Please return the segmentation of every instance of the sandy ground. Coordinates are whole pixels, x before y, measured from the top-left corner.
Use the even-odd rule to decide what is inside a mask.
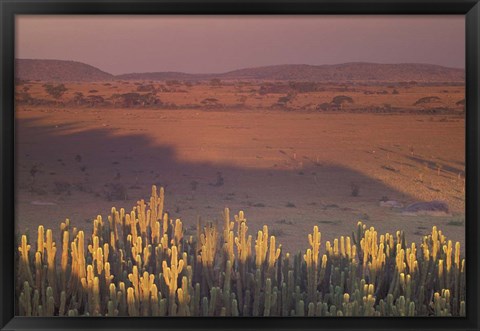
[[[19,107],[16,113],[17,164],[16,223],[18,232],[28,231],[34,235],[39,224],[57,230],[61,221],[68,217],[75,226],[90,231],[92,220],[99,214],[106,216],[113,206],[129,209],[141,198],[148,198],[152,183],[166,187],[166,206],[172,218],[181,218],[192,234],[198,217],[205,221],[220,219],[224,207],[230,207],[232,214],[244,209],[251,230],[256,230],[266,223],[288,252],[308,247],[307,235],[315,224],[320,226],[323,243],[341,235],[350,235],[359,219],[376,228],[382,233],[404,228],[408,239],[417,241],[436,224],[452,240],[464,242],[464,119],[459,117],[415,115],[340,114],[255,111],[228,111],[124,109],[50,109]],[[406,205],[418,201],[443,200],[449,203],[452,215],[443,217],[423,216],[404,216],[397,210],[378,206],[382,196]],[[119,200],[110,201],[108,195],[113,184],[123,186],[126,194]],[[351,193],[358,187],[358,197]]]

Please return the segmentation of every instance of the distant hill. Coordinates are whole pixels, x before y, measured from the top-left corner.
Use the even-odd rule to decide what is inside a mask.
[[[24,80],[62,81],[96,81],[117,79],[128,80],[173,80],[190,81],[207,80],[216,78],[222,80],[268,80],[291,81],[334,82],[356,81],[387,82],[413,81],[422,82],[465,82],[465,70],[428,64],[382,64],[358,62],[333,65],[279,65],[241,69],[219,74],[191,74],[179,72],[163,72],[129,73],[115,76],[83,63],[71,61],[49,60],[17,60],[17,78]]]
[[[16,79],[21,80],[62,81],[102,81],[111,80],[115,78],[114,76],[90,65],[74,61],[52,60],[19,59],[17,58],[15,67],[16,75]]]
[[[309,65],[280,65],[241,69],[219,74],[191,74],[172,72],[135,73],[120,75],[116,78],[130,80],[203,80],[217,78],[223,80],[270,80],[293,81],[337,82],[342,81],[407,81],[430,82],[463,82],[465,79],[465,73],[463,69],[450,68],[436,65],[424,64],[386,64],[364,63],[346,63],[335,65],[321,65],[317,66]]]
[[[222,79],[264,79],[281,80],[324,81],[407,81],[430,82],[440,82],[465,81],[465,74],[463,69],[448,68],[436,65],[424,64],[387,64],[365,63],[345,63],[346,64],[312,66],[314,65],[281,65],[235,70],[222,75]]]

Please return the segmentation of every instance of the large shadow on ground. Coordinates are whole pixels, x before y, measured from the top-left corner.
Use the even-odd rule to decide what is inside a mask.
[[[42,125],[38,120],[16,120],[16,169],[17,227],[21,230],[25,228],[35,229],[41,221],[53,227],[66,217],[71,217],[78,227],[90,228],[92,219],[98,214],[106,215],[112,206],[125,207],[128,211],[140,198],[148,198],[152,183],[166,188],[166,207],[173,218],[180,217],[188,226],[189,232],[200,216],[204,220],[219,219],[224,207],[229,207],[234,212],[244,210],[253,229],[258,229],[262,224],[277,225],[280,229],[277,233],[288,248],[295,248],[299,237],[305,247],[307,242],[304,238],[313,225],[321,223],[328,235],[349,235],[354,224],[360,219],[368,219],[371,208],[378,208],[378,202],[383,197],[403,201],[414,201],[413,197],[355,170],[334,164],[318,165],[311,161],[300,170],[256,169],[201,162],[194,163],[179,161],[173,148],[156,144],[145,134],[133,132],[119,132],[107,127],[81,131],[82,123]],[[115,190],[122,190],[122,194],[115,196]],[[342,229],[346,222],[347,230]]]

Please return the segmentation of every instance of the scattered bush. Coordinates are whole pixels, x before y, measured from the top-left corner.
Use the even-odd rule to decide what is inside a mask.
[[[155,92],[156,90],[154,85],[150,84],[145,84],[147,85],[139,85],[136,90],[139,92]]]
[[[162,105],[164,104],[160,100],[155,93],[149,93],[143,94],[132,92],[121,94],[113,94],[110,98],[115,106],[119,105],[119,106],[127,108],[143,106]]]
[[[168,86],[173,86],[180,85],[180,82],[177,80],[168,80],[164,83]]]
[[[114,182],[112,183],[108,183],[104,185],[103,194],[104,198],[109,201],[123,201],[128,199],[127,191],[126,187],[122,184],[118,182]]]
[[[320,110],[327,111],[331,109],[331,104],[329,103],[323,103],[317,106],[317,110]]]
[[[29,95],[28,90],[25,90],[21,91],[16,91],[15,96],[15,101],[20,104],[32,104],[34,100],[30,94]]]
[[[352,182],[350,185],[351,187],[351,196],[354,197],[358,197],[360,193],[360,188],[358,184]]]
[[[73,102],[77,105],[83,105],[85,102],[85,98],[83,93],[81,92],[75,92],[73,99]]]
[[[215,79],[211,79],[210,82],[210,86],[221,86],[221,80],[217,78],[213,78]]]
[[[105,99],[102,96],[90,95],[84,99],[84,104],[86,104],[90,107],[95,107],[99,105],[101,105],[105,103]]]
[[[72,185],[68,182],[64,181],[56,181],[55,180],[54,185],[53,193],[57,195],[71,195],[71,190],[70,192],[71,186]]]
[[[288,104],[289,103],[295,99],[296,95],[295,93],[290,93],[285,96],[280,97],[277,101],[276,106],[282,107],[286,107]]]
[[[261,85],[259,91],[258,89],[258,94],[260,95],[275,94],[283,94],[291,92],[291,88],[287,85],[282,83],[265,83]]]
[[[436,96],[426,96],[428,97],[423,97],[417,100],[413,105],[418,105],[425,104],[429,103],[436,102],[440,101],[440,98]]]
[[[355,102],[353,100],[351,97],[343,95],[338,95],[340,96],[336,96],[332,99],[331,104],[334,105],[339,108],[342,109],[344,104],[349,103],[351,104]]]
[[[214,98],[206,98],[201,101],[201,103],[202,105],[209,108],[216,108],[221,107],[221,104],[220,104],[218,99]]]
[[[63,85],[65,84],[60,84],[55,86],[50,84],[46,84],[42,86],[44,87],[46,92],[51,96],[56,99],[59,99],[68,89]]]
[[[313,92],[317,91],[318,88],[317,83],[313,82],[289,82],[289,85],[288,85],[290,89],[298,93],[306,93]]]

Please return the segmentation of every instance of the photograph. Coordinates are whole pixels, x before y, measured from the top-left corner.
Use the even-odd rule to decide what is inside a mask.
[[[15,15],[14,122],[15,285],[15,316],[114,317],[459,317],[466,317],[466,15]]]

